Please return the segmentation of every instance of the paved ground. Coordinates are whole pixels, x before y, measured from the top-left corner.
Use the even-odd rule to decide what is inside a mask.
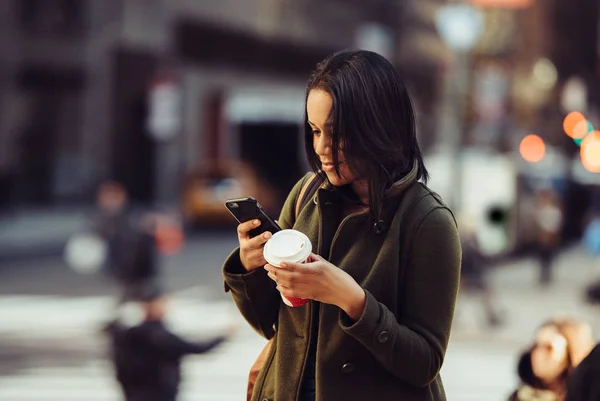
[[[111,304],[110,287],[99,284],[99,277],[83,277],[68,271],[56,256],[38,259],[22,260],[5,265],[0,272],[0,400],[21,401],[56,400],[65,401],[94,400],[119,400],[109,366],[103,356],[105,343],[98,331],[106,317]],[[519,350],[527,345],[536,327],[550,316],[559,313],[574,314],[590,320],[600,334],[600,312],[583,304],[579,289],[595,275],[592,262],[575,247],[563,253],[557,261],[556,282],[550,288],[538,289],[535,283],[535,262],[525,259],[494,269],[491,279],[498,301],[506,311],[507,322],[502,328],[492,331],[484,329],[478,299],[467,294],[461,294],[453,335],[442,373],[449,400],[469,401],[504,400],[516,384],[515,365]],[[175,291],[170,322],[175,330],[191,338],[200,338],[212,335],[231,323],[241,323],[241,329],[232,339],[211,354],[191,357],[185,362],[182,400],[243,400],[247,371],[264,342],[241,319],[227,295],[221,291],[220,264],[235,243],[235,235],[230,233],[207,233],[196,237],[183,253],[166,260],[165,274],[169,287]]]

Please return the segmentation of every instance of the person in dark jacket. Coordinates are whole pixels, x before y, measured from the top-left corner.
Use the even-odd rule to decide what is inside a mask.
[[[460,217],[460,233],[462,249],[461,291],[472,294],[478,297],[486,317],[487,323],[489,327],[498,327],[502,322],[502,318],[501,313],[495,301],[489,282],[488,274],[489,270],[489,261],[483,253],[477,237],[477,225],[475,217],[464,214]]]
[[[307,85],[304,130],[306,156],[313,171],[298,181],[288,196],[278,219],[281,228],[298,230],[308,237],[313,247],[307,263],[282,263],[279,268],[266,263],[263,252],[270,233],[252,237],[249,233],[261,223],[257,219],[238,225],[239,245],[226,260],[223,267],[225,285],[244,318],[262,336],[273,340],[267,359],[256,380],[251,400],[304,401],[326,400],[379,401],[446,401],[445,390],[440,374],[449,340],[459,283],[461,251],[457,226],[453,214],[440,197],[426,187],[427,173],[417,140],[415,118],[410,96],[394,66],[381,55],[364,50],[347,50],[335,54],[318,64]],[[302,189],[315,172],[322,184],[296,218],[295,208]],[[288,307],[280,296],[310,299],[304,306]]]
[[[231,333],[202,342],[189,342],[172,333],[165,325],[163,320],[166,312],[166,295],[155,294],[142,303],[145,316],[144,320],[139,324],[131,327],[127,327],[117,321],[112,323],[105,329],[111,340],[111,355],[117,380],[121,386],[125,401],[176,401],[180,382],[180,369],[181,361],[184,356],[209,352],[228,338]]]
[[[600,400],[600,344],[597,344],[587,357],[579,364],[572,374],[567,384],[567,393],[565,401],[596,401]]]
[[[545,189],[536,195],[535,204],[535,216],[537,235],[536,234],[537,243],[536,252],[540,268],[539,281],[540,285],[545,286],[549,285],[552,281],[553,277],[552,271],[558,248],[561,242],[561,232],[563,225],[563,211],[558,195],[551,189]]]
[[[131,300],[136,301],[143,299],[146,295],[160,290],[159,271],[155,235],[155,230],[157,218],[155,214],[149,213],[140,214],[134,212],[128,200],[128,195],[126,190],[120,183],[112,181],[106,181],[99,188],[97,194],[98,211],[93,222],[93,230],[107,243],[108,253],[104,268],[106,273],[119,287],[120,294],[118,304]]]

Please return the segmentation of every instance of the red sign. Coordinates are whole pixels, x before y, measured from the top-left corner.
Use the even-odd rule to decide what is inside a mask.
[[[183,246],[184,242],[184,234],[182,229],[177,224],[164,220],[166,221],[159,221],[155,230],[155,238],[157,247],[160,253],[167,255],[171,255],[179,252]]]

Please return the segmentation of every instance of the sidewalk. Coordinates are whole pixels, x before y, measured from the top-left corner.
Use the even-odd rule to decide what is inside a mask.
[[[549,319],[558,315],[577,317],[589,322],[593,327],[597,340],[600,333],[600,308],[590,306],[584,302],[582,289],[590,282],[600,276],[591,259],[578,247],[569,247],[556,258],[554,282],[548,288],[540,288],[537,283],[538,265],[532,257],[515,260],[499,266],[490,272],[490,283],[498,303],[505,312],[505,324],[498,329],[488,330],[483,327],[484,317],[479,300],[469,294],[461,294],[457,307],[452,334],[442,373],[449,400],[474,401],[504,401],[518,384],[517,368],[518,358],[522,351],[531,345],[537,328]]]
[[[600,307],[590,305],[585,302],[583,290],[586,286],[600,277],[599,265],[577,245],[564,249],[557,257],[554,266],[554,281],[546,288],[540,287],[537,282],[539,272],[536,259],[526,258],[514,260],[490,270],[490,281],[497,303],[505,312],[505,325],[493,331],[482,330],[480,322],[484,319],[479,299],[470,294],[461,294],[458,305],[453,331],[455,339],[476,341],[483,338],[496,342],[524,346],[531,340],[537,327],[554,316],[573,316],[588,321],[594,328],[596,333],[600,335]]]

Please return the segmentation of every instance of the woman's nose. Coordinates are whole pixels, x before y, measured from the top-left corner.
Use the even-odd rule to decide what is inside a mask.
[[[331,150],[331,140],[324,135],[319,136],[321,137],[316,138],[316,153],[320,155],[327,155]]]

